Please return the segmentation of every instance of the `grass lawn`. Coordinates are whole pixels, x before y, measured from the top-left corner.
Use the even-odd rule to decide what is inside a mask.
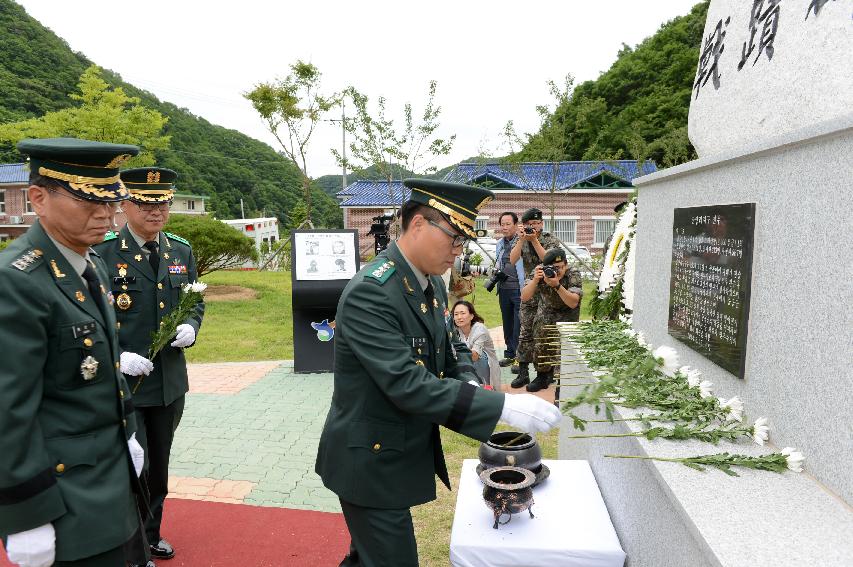
[[[258,295],[256,299],[208,302],[198,344],[186,351],[189,363],[273,360],[293,360],[291,288],[291,272],[222,271],[218,271],[201,278],[206,284],[213,286],[220,285],[239,286],[254,289]],[[469,297],[489,328],[500,326],[502,322],[497,294],[486,292],[483,286],[485,278],[478,278],[475,292]],[[585,299],[594,292],[595,284],[591,282],[584,282]],[[588,318],[588,301],[583,299],[581,318]]]

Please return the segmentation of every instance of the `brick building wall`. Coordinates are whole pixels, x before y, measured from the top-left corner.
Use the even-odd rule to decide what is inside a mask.
[[[584,246],[593,254],[602,253],[601,243],[594,243],[595,218],[615,218],[614,207],[620,203],[627,200],[633,190],[609,189],[607,190],[574,190],[558,193],[553,199],[554,217],[568,217],[576,219],[576,240],[573,244]],[[488,230],[493,231],[498,228],[499,215],[506,211],[514,211],[519,217],[527,208],[536,207],[541,209],[545,218],[550,218],[552,199],[549,193],[519,192],[511,192],[495,190],[496,198],[480,211],[480,217],[488,217],[486,225]],[[368,208],[346,207],[345,212],[345,228],[358,230],[362,255],[372,253],[373,237],[367,234],[373,221],[372,217],[383,214],[388,209],[379,207]]]

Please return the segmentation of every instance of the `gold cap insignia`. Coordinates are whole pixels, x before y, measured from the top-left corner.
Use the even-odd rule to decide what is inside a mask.
[[[108,168],[116,168],[130,160],[133,157],[129,154],[122,154],[117,156],[110,161],[105,167]]]
[[[150,171],[152,172],[148,172],[147,177],[147,183],[159,183],[160,179],[160,172]]]

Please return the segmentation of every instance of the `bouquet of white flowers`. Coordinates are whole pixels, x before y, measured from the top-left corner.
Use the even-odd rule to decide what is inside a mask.
[[[148,358],[152,362],[159,351],[174,338],[178,326],[193,314],[196,306],[203,301],[203,295],[207,285],[201,282],[193,282],[183,286],[179,301],[178,306],[162,319],[160,328],[152,334],[152,343],[149,349]]]

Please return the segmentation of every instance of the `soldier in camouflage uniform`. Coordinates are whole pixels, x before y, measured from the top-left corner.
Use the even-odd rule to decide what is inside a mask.
[[[582,281],[580,273],[576,268],[567,265],[565,252],[560,248],[550,250],[546,253],[542,264],[535,267],[521,293],[522,302],[535,303],[537,307],[532,326],[532,340],[534,344],[536,377],[526,388],[528,392],[535,392],[548,387],[553,380],[553,365],[551,361],[554,357],[553,343],[559,341],[559,336],[555,329],[550,328],[558,322],[579,321],[580,305],[582,294]],[[554,276],[549,278],[543,267],[553,267]]]
[[[543,232],[542,211],[536,208],[530,208],[522,216],[517,241],[510,254],[510,262],[514,263],[521,257],[525,274],[531,273],[542,261],[547,251],[553,249],[560,249],[559,240],[551,234]],[[522,299],[520,311],[520,329],[518,345],[516,355],[518,363],[517,367],[513,366],[512,371],[518,374],[511,384],[512,388],[521,388],[530,382],[528,366],[533,360],[533,324],[538,305],[538,299],[535,295],[531,300],[526,302]],[[533,229],[532,233],[528,234],[525,229]]]

